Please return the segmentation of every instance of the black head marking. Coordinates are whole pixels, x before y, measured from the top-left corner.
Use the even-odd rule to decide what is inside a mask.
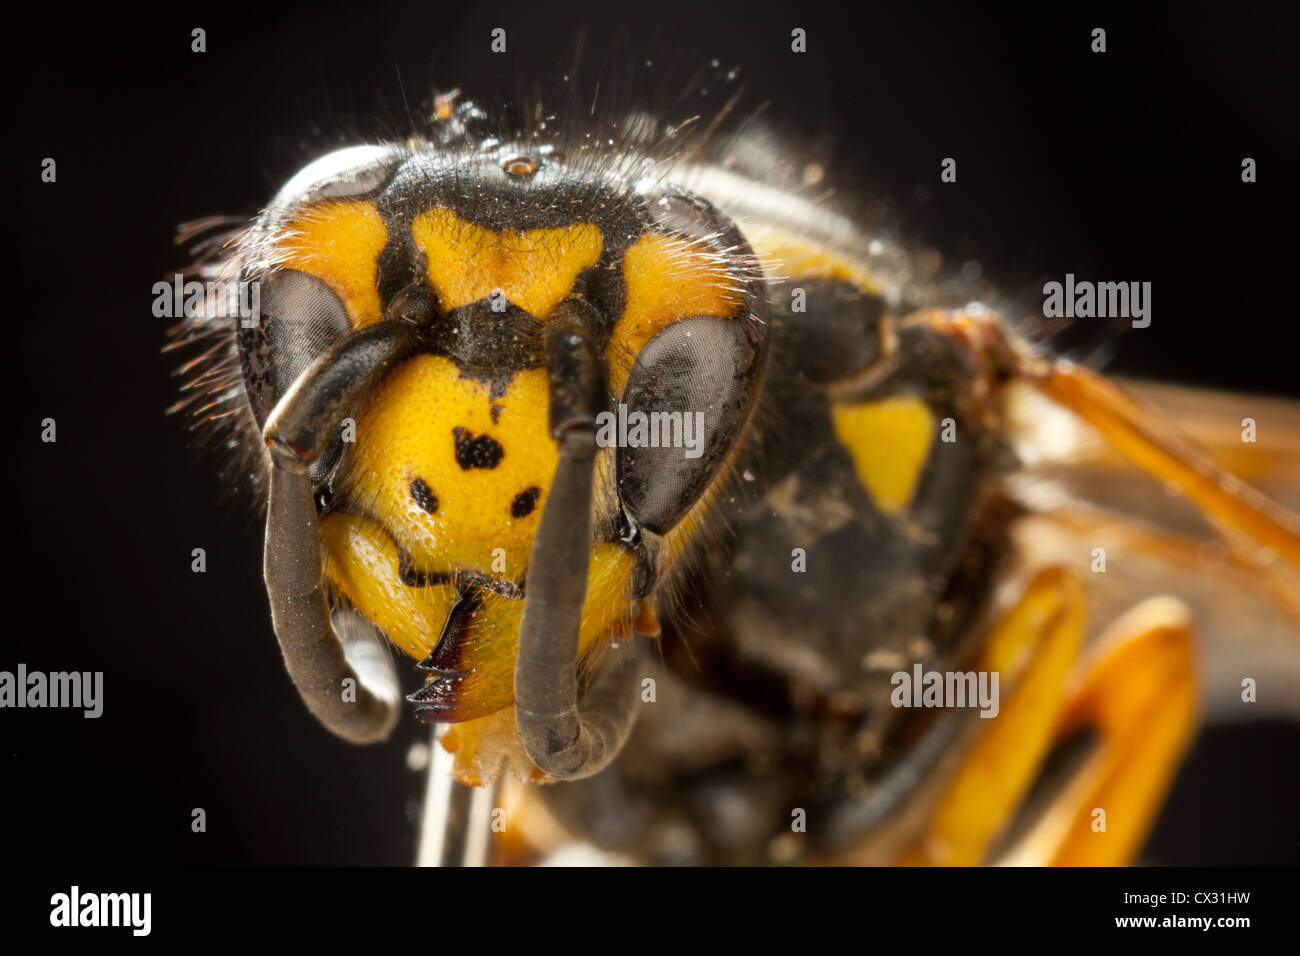
[[[541,490],[535,485],[524,490],[514,497],[511,506],[511,513],[513,517],[518,518],[526,517],[534,511]]]
[[[410,490],[412,498],[421,509],[430,514],[436,513],[439,505],[438,499],[423,479],[418,477],[411,480],[410,485]]]
[[[464,471],[477,468],[490,469],[497,467],[504,454],[504,449],[496,440],[487,435],[474,436],[468,429],[458,426],[453,429],[456,462]]]

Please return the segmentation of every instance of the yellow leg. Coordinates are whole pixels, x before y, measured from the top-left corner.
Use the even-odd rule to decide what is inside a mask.
[[[1081,586],[1070,572],[1052,567],[1035,576],[1018,604],[997,623],[985,647],[978,669],[999,672],[999,687],[1011,687],[995,717],[979,720],[985,726],[943,795],[923,836],[898,861],[908,865],[972,865],[983,861],[989,844],[994,840],[1022,800],[1050,745],[1060,711],[1066,679],[1080,648],[1084,624],[1084,609]]]
[[[1099,732],[1100,747],[1012,854],[1008,862],[1062,865],[1125,865],[1136,856],[1170,785],[1184,751],[1195,730],[1199,692],[1190,614],[1184,604],[1171,598],[1155,598],[1142,603],[1112,624],[1079,668],[1057,728],[1061,736],[1089,724]]]

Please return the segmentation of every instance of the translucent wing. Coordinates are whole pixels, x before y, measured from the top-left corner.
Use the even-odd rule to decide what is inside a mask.
[[[1019,387],[1010,403],[1012,429],[1027,468],[1012,484],[1015,496],[1037,514],[1019,530],[1028,560],[1058,560],[1083,570],[1098,624],[1154,593],[1173,593],[1193,607],[1203,644],[1207,711],[1211,719],[1246,719],[1277,713],[1300,714],[1300,572],[1293,563],[1300,542],[1291,508],[1300,507],[1300,402],[1143,383],[1122,383],[1122,393],[1084,373],[1090,380],[1074,391]],[[1120,437],[1140,444],[1141,467],[1117,449],[1116,431],[1134,429]],[[1248,708],[1242,704],[1242,681],[1249,676],[1258,682],[1258,703]],[[1191,501],[1186,484],[1199,481],[1199,500]],[[1052,399],[1074,402],[1081,414],[1066,409]]]

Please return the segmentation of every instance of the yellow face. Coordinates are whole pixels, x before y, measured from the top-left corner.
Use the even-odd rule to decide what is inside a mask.
[[[460,634],[441,644],[434,667],[464,673],[456,687],[456,706],[446,713],[447,719],[471,719],[511,704],[514,650],[531,547],[558,455],[549,433],[546,371],[536,368],[517,373],[504,395],[494,398],[488,385],[463,377],[450,359],[422,354],[395,371],[358,420],[351,470],[362,484],[352,496],[364,514],[332,513],[322,524],[331,582],[410,656],[423,660],[433,651],[459,594],[477,587],[481,602]],[[633,558],[615,544],[595,548],[581,639],[583,650],[622,619]]]
[[[379,385],[357,417],[338,506],[320,522],[327,577],[334,590],[385,632],[394,643],[439,675],[428,701],[442,721],[468,721],[494,713],[512,704],[515,652],[532,545],[558,459],[556,442],[550,437],[548,378],[544,366],[502,371],[483,381],[443,354],[418,354],[395,368]],[[544,325],[555,306],[572,292],[579,275],[597,265],[606,238],[593,222],[524,231],[496,231],[462,220],[449,209],[433,208],[411,218],[410,240],[427,265],[427,281],[443,312],[501,299]],[[712,252],[687,240],[648,231],[631,243],[618,261],[626,293],[624,310],[613,325],[605,355],[610,389],[620,395],[639,350],[660,328],[686,315],[732,315],[743,297]],[[277,262],[322,280],[343,302],[354,330],[382,321],[377,262],[390,238],[383,218],[370,201],[331,201],[306,207],[287,227],[276,253]],[[619,542],[594,542],[580,637],[581,653],[605,636],[629,626],[636,557]],[[593,528],[611,520],[618,509],[612,448],[598,455]],[[680,551],[680,539],[663,549],[670,556]],[[683,521],[682,536],[698,522]]]

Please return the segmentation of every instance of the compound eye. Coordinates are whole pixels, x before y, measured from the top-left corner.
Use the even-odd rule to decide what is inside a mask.
[[[663,328],[645,345],[632,368],[622,401],[626,407],[627,433],[618,437],[617,472],[620,497],[629,514],[643,527],[662,535],[678,523],[712,481],[734,445],[752,406],[761,369],[759,348],[739,321],[712,316],[695,316],[679,320]]]
[[[238,327],[238,343],[243,379],[259,428],[263,427],[278,401],[314,359],[349,333],[350,323],[343,303],[321,280],[295,270],[283,270],[271,274],[260,281],[260,307],[258,321],[253,328]]]

